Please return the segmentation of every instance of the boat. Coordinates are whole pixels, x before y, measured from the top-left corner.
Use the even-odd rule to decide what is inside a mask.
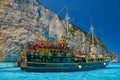
[[[87,57],[89,56],[85,54],[79,55],[79,52],[75,54],[73,53],[77,52],[73,50],[68,47],[67,46],[66,40],[65,39],[61,39],[60,42],[53,42],[42,40],[40,40],[28,42],[28,46],[27,49],[21,51],[20,59],[19,61],[19,65],[23,71],[24,70],[29,72],[33,71],[31,72],[62,72],[75,71],[79,71],[90,70],[95,69],[104,68],[109,64],[110,60],[109,58],[102,55],[88,55],[93,57]]]
[[[67,40],[68,38],[63,37],[57,42],[45,40],[43,40],[29,41],[26,48],[22,48],[21,51],[19,60],[17,62],[21,69],[22,70],[29,72],[64,72],[79,71],[83,71],[87,70],[98,69],[105,68],[110,62],[110,58],[104,54],[100,53],[99,54],[95,53],[93,53],[91,52],[95,50],[93,49],[92,49],[94,46],[94,37],[93,33],[94,29],[91,25],[90,31],[91,29],[92,35],[92,40],[91,50],[88,51],[88,52],[83,48],[79,51],[72,49],[67,42]],[[68,21],[69,17],[68,16],[68,12],[66,15],[67,29],[67,33],[68,31]],[[83,39],[84,43],[86,42]],[[67,35],[68,37],[68,34]]]
[[[76,71],[80,71],[96,69],[105,68],[110,62],[110,58],[107,56],[103,54],[91,54],[81,53],[81,51],[76,51],[70,48],[66,41],[66,39],[62,38],[61,38],[59,42],[55,42],[44,40],[40,40],[32,41],[28,42],[28,44],[27,48],[21,50],[20,59],[19,58],[18,63],[22,70],[24,70],[30,72],[61,72]]]
[[[40,40],[28,42],[28,46],[27,49],[21,51],[20,60],[18,61],[21,68],[21,69],[29,72],[33,71],[31,72],[60,72],[77,71],[81,71],[95,69],[104,68],[109,64],[110,60],[109,58],[99,54],[100,55],[88,55],[91,56],[93,57],[87,57],[89,56],[85,54],[80,55],[79,53],[81,52],[76,53],[76,56],[75,53],[76,51],[73,50],[68,47],[65,39],[62,38],[59,42],[52,42],[44,40]]]

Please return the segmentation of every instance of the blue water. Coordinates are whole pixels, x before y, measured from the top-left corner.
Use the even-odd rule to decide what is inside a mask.
[[[0,69],[0,80],[120,80],[120,63],[113,63],[111,64],[104,69],[100,69],[87,71],[77,72],[44,72],[46,73],[40,72],[29,72],[21,71],[20,68],[14,68]]]

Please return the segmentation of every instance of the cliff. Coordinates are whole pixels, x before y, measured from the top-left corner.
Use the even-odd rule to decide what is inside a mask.
[[[6,4],[6,0],[1,0],[0,3],[1,4],[0,9],[0,60],[3,61],[3,60],[8,61],[14,61],[18,59],[20,51],[20,45],[23,44],[23,46],[27,46],[27,42],[30,41],[32,41],[38,39],[44,39],[52,41],[59,41],[60,38],[64,36],[66,36],[66,22],[60,18],[57,14],[50,10],[46,8],[36,0],[22,0],[22,3],[21,0],[8,0]],[[82,50],[85,45],[85,40],[87,41],[88,49],[90,46],[90,42],[86,36],[87,36],[86,32],[76,26],[69,23],[69,27],[68,34],[70,39],[66,41],[70,44],[70,46],[76,50]],[[101,40],[97,39],[100,44],[99,49],[105,52],[107,52],[107,50]],[[89,36],[90,38],[90,35]]]
[[[116,53],[112,52],[111,51],[110,55],[112,62],[118,62],[119,61],[118,56]]]

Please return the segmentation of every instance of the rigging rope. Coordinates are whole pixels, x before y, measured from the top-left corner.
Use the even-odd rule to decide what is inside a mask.
[[[58,13],[58,16],[66,7],[65,5]]]
[[[70,7],[80,13],[84,15],[89,17],[90,19],[91,15],[92,14],[89,14],[84,11],[78,9],[72,5],[69,4],[71,3],[67,0],[65,0],[69,7]]]

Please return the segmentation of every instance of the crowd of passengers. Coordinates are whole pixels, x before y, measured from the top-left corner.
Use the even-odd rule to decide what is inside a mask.
[[[46,51],[40,51],[42,52],[34,51],[27,51],[26,55],[27,53],[27,61],[29,62],[33,61],[46,62],[64,62],[62,61],[68,62],[65,60],[69,57],[71,57],[72,51],[68,51],[58,50],[49,50],[46,54]],[[55,61],[55,59],[56,59],[56,60]],[[69,62],[70,62],[70,61],[69,60]]]
[[[100,62],[104,61],[104,58],[96,58],[98,57],[94,58],[89,58],[83,57],[85,58],[74,58],[74,61],[77,62],[82,63],[95,62]]]
[[[33,61],[38,62],[52,62],[50,63],[55,62],[55,63],[58,62],[75,62],[73,61],[78,62],[82,63],[83,61],[83,63],[88,62],[102,61],[105,59],[103,58],[99,58],[97,55],[96,58],[93,58],[89,56],[91,55],[86,55],[86,56],[81,58],[77,57],[75,57],[72,51],[57,50],[50,50],[46,53],[45,51],[37,52],[39,51],[27,51],[26,56],[27,54],[27,61],[30,62],[35,62]]]
[[[70,49],[70,46],[67,44],[45,44],[41,43],[37,44],[30,44],[29,42],[28,47],[29,48],[34,48],[32,49],[43,48],[56,48],[60,49],[58,48],[63,49],[68,49],[66,50]]]

